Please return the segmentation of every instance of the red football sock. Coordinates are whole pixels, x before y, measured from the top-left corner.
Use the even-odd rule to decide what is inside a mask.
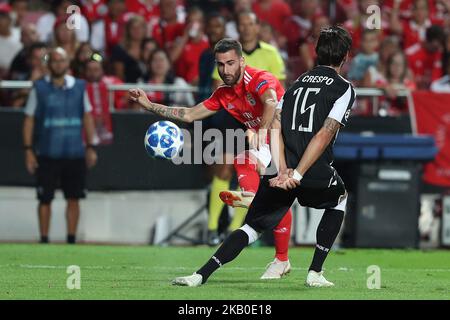
[[[288,252],[291,233],[292,215],[292,211],[290,208],[277,226],[273,231],[276,254],[275,256],[278,260],[283,261],[288,261]]]
[[[260,181],[260,177],[257,171],[257,167],[253,160],[252,162],[246,152],[245,154],[241,154],[236,157],[234,163],[234,167],[236,171],[239,185],[243,191],[251,192],[256,194]],[[244,159],[241,157],[245,157],[245,161],[241,161]],[[241,162],[242,164],[238,163]]]

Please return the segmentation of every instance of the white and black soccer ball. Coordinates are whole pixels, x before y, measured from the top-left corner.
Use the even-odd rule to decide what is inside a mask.
[[[169,121],[158,121],[150,126],[147,131],[145,135],[144,145],[147,152],[151,157],[167,159],[172,159],[176,157],[182,149],[183,145],[183,134],[180,128],[175,124]]]

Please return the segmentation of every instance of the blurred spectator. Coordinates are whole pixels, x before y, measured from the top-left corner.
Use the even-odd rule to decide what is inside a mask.
[[[47,68],[45,60],[47,53],[47,45],[42,42],[36,42],[27,47],[26,52],[26,59],[25,61],[27,68],[25,72],[19,72],[11,74],[11,80],[31,81],[35,81],[45,76],[47,72]],[[28,89],[17,89],[12,91],[11,96],[11,106],[16,107],[22,107],[24,106],[30,90]]]
[[[87,91],[92,108],[92,114],[94,121],[96,134],[93,143],[96,145],[104,145],[111,144],[113,140],[113,133],[111,116],[110,111],[108,85],[115,84],[122,84],[122,81],[116,77],[104,75],[103,59],[101,55],[97,53],[93,53],[86,62],[85,71],[85,78],[87,82]],[[114,98],[114,102],[113,106],[118,109],[123,109],[125,105],[126,94],[124,92],[116,91],[113,96]]]
[[[432,24],[432,23],[429,17],[428,0],[414,0],[412,10],[412,17],[408,20],[400,20],[399,16],[400,2],[396,1],[391,12],[390,25],[391,32],[403,37],[403,48],[406,49],[425,40],[425,35],[426,31]]]
[[[344,28],[345,28],[351,33],[352,37],[352,52],[356,54],[361,45],[361,38],[364,31],[367,27],[367,22],[371,14],[367,12],[368,7],[374,5],[379,6],[379,0],[362,0],[358,2],[359,10],[359,14],[354,16],[354,18],[346,21],[344,24]],[[381,20],[381,28],[380,32],[384,34],[388,30],[388,26],[385,20]]]
[[[28,13],[29,0],[10,0],[9,2],[11,6],[12,10],[11,14],[13,27],[14,28],[18,29],[20,31],[23,24],[25,24],[25,19]]]
[[[252,0],[236,0],[234,1],[233,10],[233,19],[227,22],[226,25],[226,36],[236,40],[240,39],[239,38],[239,33],[237,27],[237,17],[240,12],[251,11],[252,9]]]
[[[184,32],[185,25],[178,20],[177,9],[177,0],[160,0],[160,18],[158,22],[154,27],[152,31],[152,36],[158,43],[159,47],[163,48],[170,52],[173,46],[176,39],[183,36]]]
[[[389,36],[384,38],[380,45],[378,62],[376,66],[370,66],[367,71],[361,84],[362,87],[375,87],[379,80],[384,78],[384,74],[386,74],[386,70],[388,63],[389,58],[396,52],[401,50],[400,44],[398,38],[395,36]]]
[[[140,68],[143,74],[147,73],[147,64],[149,60],[150,56],[154,50],[158,48],[158,45],[155,39],[151,38],[145,38],[142,42],[141,47],[140,60],[139,62]]]
[[[104,18],[108,13],[108,8],[106,4],[107,0],[82,0],[80,1],[81,7],[81,11],[83,15],[87,20],[89,24],[91,24],[95,22]]]
[[[75,243],[77,227],[80,213],[79,199],[85,197],[85,188],[86,166],[93,167],[98,159],[93,146],[93,140],[95,132],[94,124],[91,114],[92,109],[87,95],[85,82],[68,75],[69,65],[69,57],[62,48],[55,48],[49,54],[48,64],[50,75],[35,81],[26,105],[24,125],[23,127],[26,167],[30,174],[36,175],[39,206],[38,210],[41,239],[42,244],[48,242],[48,237],[51,214],[51,203],[54,197],[55,188],[60,184],[67,202],[66,214],[67,220],[67,243]],[[85,147],[83,141],[83,130],[85,134],[87,146]]]
[[[316,16],[313,21],[313,26],[310,34],[303,43],[299,49],[300,53],[300,57],[295,59],[295,60],[291,57],[289,60],[290,64],[289,70],[293,70],[297,71],[293,74],[293,78],[296,78],[300,76],[300,74],[312,69],[316,64],[316,60],[317,56],[316,51],[316,46],[321,30],[331,24],[327,16]]]
[[[379,78],[375,84],[376,87],[384,89],[386,96],[380,98],[380,107],[379,114],[383,116],[389,115],[390,116],[394,116],[405,113],[408,113],[408,105],[405,97],[398,97],[399,90],[416,90],[416,85],[409,76],[408,65],[405,54],[401,51],[398,51],[389,57],[387,67],[384,76]]]
[[[200,57],[199,62],[199,81],[198,85],[199,89],[199,92],[197,96],[197,101],[204,101],[212,94],[213,90],[213,81],[212,76],[214,71],[215,65],[215,56],[213,50],[216,43],[220,40],[225,37],[225,19],[218,13],[213,13],[207,18],[205,31],[207,36],[209,40],[209,47],[203,51]]]
[[[255,0],[252,6],[253,10],[260,20],[268,23],[274,28],[277,34],[282,34],[283,30],[283,25],[288,18],[292,15],[291,9],[288,4],[281,0]]]
[[[20,33],[12,28],[12,20],[10,16],[11,11],[11,7],[6,3],[2,3],[0,6],[0,79],[5,79],[9,70],[11,63],[16,55],[22,48],[22,44],[20,41]]]
[[[147,83],[157,85],[165,84],[174,85],[178,87],[188,87],[188,85],[184,79],[175,76],[171,67],[169,56],[165,50],[161,48],[153,50],[148,62],[148,68]],[[173,105],[192,106],[196,103],[191,92],[164,92],[156,91],[150,92],[146,91],[147,95],[152,102],[159,103],[166,105]]]
[[[79,42],[77,39],[75,30],[70,28],[66,24],[66,19],[62,18],[58,18],[55,22],[53,36],[53,47],[61,47],[65,50],[69,57],[70,61],[74,59],[79,46]]]
[[[348,79],[354,82],[358,86],[363,79],[365,74],[369,67],[378,65],[379,56],[378,52],[379,46],[379,42],[378,31],[373,29],[365,29],[362,35],[361,49],[359,53],[353,58],[350,64],[350,68],[348,74]]]
[[[71,67],[72,75],[77,78],[81,78],[84,79],[85,75],[85,71],[86,63],[92,56],[94,52],[94,51],[89,42],[84,42],[79,45],[74,58],[71,62]]]
[[[448,21],[450,9],[450,1],[446,0],[427,0],[428,5],[429,17],[433,24],[443,25]],[[399,16],[403,19],[411,19],[413,10],[414,0],[401,0],[399,8]],[[396,1],[398,0],[384,0],[382,10],[390,15],[391,13]]]
[[[280,50],[280,54],[284,57],[282,58],[287,58],[287,53],[282,51],[278,48],[277,37],[273,28],[269,23],[265,22],[261,22],[260,28],[260,32],[259,36],[260,40],[273,46]]]
[[[126,0],[125,3],[128,11],[137,14],[141,16],[152,26],[159,18],[160,13],[159,2],[158,0]]]
[[[431,87],[431,91],[439,93],[450,93],[450,56],[448,53],[446,59],[445,75],[443,77],[432,82]]]
[[[208,40],[204,33],[204,17],[202,12],[200,9],[193,7],[188,13],[184,34],[176,40],[172,48],[169,52],[170,58],[174,63],[176,75],[181,77],[189,83],[193,85],[198,84],[199,66],[199,61],[201,53],[209,46]]]
[[[256,14],[251,11],[246,11],[239,13],[237,22],[240,36],[240,41],[243,48],[243,55],[248,66],[268,71],[274,75],[284,85],[286,77],[286,72],[284,62],[279,52],[275,47],[259,40],[260,28],[260,23]],[[217,87],[221,82],[217,69],[216,67],[213,76],[215,83],[214,87]]]
[[[299,50],[300,46],[310,35],[314,17],[320,11],[319,6],[319,0],[290,0],[289,3],[292,9],[292,15],[284,21],[283,28],[283,34],[287,40],[287,49],[289,57],[299,57]]]
[[[85,17],[79,13],[68,12],[68,8],[73,5],[78,3],[74,0],[51,0],[51,11],[41,16],[37,22],[37,28],[40,36],[40,40],[44,42],[50,42],[53,38],[53,33],[55,22],[59,19],[67,20],[69,16],[74,15],[74,18],[79,19],[80,28],[75,28],[76,38],[79,42],[84,42],[89,40],[89,25]]]
[[[22,49],[17,53],[12,62],[10,68],[9,75],[10,79],[15,80],[23,80],[28,77],[30,65],[28,64],[29,60],[29,50],[31,46],[39,40],[39,36],[37,32],[36,26],[33,24],[25,24],[21,30],[21,37]]]
[[[140,67],[141,47],[142,43],[146,36],[145,32],[146,30],[146,24],[144,19],[140,16],[133,16],[126,23],[122,41],[114,47],[112,49],[111,61],[113,68],[113,74],[126,83],[135,83],[142,80],[143,76],[143,73]]]
[[[110,55],[113,47],[119,43],[122,37],[126,22],[126,9],[124,0],[107,0],[107,15],[103,19],[98,21],[92,25],[91,45],[94,50]]]
[[[432,81],[439,79],[442,75],[442,61],[445,36],[443,29],[439,26],[432,26],[426,30],[426,34],[425,41],[420,44],[416,44],[406,50],[409,65],[412,71],[418,87],[420,89],[428,89]]]

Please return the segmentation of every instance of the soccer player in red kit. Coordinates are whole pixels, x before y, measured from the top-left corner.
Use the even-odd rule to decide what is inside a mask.
[[[259,172],[263,172],[271,161],[271,155],[268,143],[268,132],[273,121],[277,104],[284,93],[284,89],[278,80],[270,73],[262,70],[255,69],[245,65],[245,61],[242,55],[242,46],[238,41],[231,39],[222,39],[216,44],[214,51],[219,74],[224,83],[212,95],[209,99],[191,108],[175,107],[170,107],[150,102],[142,89],[130,89],[130,99],[138,103],[145,109],[153,112],[166,118],[186,122],[191,122],[209,117],[223,108],[239,121],[246,125],[250,132],[249,139],[250,150],[238,155],[235,159],[234,163],[238,178],[239,184],[243,192],[224,191],[220,197],[228,204],[235,206],[248,206],[257,190],[260,179]],[[275,279],[280,278],[291,270],[288,255],[288,250],[292,217],[290,208],[273,231],[274,235],[276,253],[275,258],[261,278],[266,279]]]

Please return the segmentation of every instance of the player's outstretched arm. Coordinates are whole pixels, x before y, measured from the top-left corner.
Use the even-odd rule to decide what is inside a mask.
[[[160,104],[154,103],[150,101],[145,93],[142,89],[131,89],[129,91],[130,99],[135,102],[141,105],[141,107],[148,111],[150,111],[163,117],[168,119],[181,121],[190,123],[197,120],[203,119],[212,115],[217,111],[212,111],[206,108],[203,103],[201,103],[195,106],[190,108],[180,107],[171,107]]]
[[[292,189],[300,185],[300,181],[303,176],[309,169],[319,158],[333,139],[340,128],[341,124],[336,120],[331,118],[327,118],[319,132],[315,135],[308,145],[302,157],[294,172],[289,173],[290,179],[286,179],[283,183],[276,184],[277,187],[287,190]],[[295,171],[301,176],[299,177],[295,177]]]

